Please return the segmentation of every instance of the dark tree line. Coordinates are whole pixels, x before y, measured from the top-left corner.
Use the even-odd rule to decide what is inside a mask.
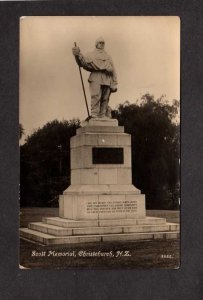
[[[113,117],[118,119],[120,125],[125,126],[125,132],[130,133],[132,137],[132,172],[133,184],[146,195],[146,200],[147,208],[162,209],[173,209],[178,208],[179,192],[179,126],[174,121],[178,111],[179,104],[175,99],[171,105],[164,102],[162,98],[155,100],[153,96],[147,94],[141,98],[139,102],[132,104],[128,102],[119,105],[117,109],[113,111]],[[70,138],[76,134],[76,129],[81,125],[79,120],[64,121],[62,122],[55,120],[46,124],[43,128],[39,129],[29,136],[21,149],[21,206],[58,206],[58,195],[62,193],[70,184]]]
[[[70,138],[76,134],[76,130],[80,125],[79,120],[75,120],[59,122],[57,119],[48,123],[42,128],[35,131],[32,135],[28,137],[24,145],[20,147],[20,186],[21,184],[20,192],[21,206],[56,206],[58,203],[58,195],[62,193],[70,184]]]
[[[129,102],[119,105],[118,110],[114,111],[114,115],[118,120],[120,125],[125,126],[125,132],[130,133],[132,138],[132,174],[133,184],[146,195],[146,200],[147,208],[161,208],[170,209],[178,207],[179,197],[179,139],[179,125],[177,125],[173,122],[178,113],[179,101],[174,100],[172,105],[164,103],[162,98],[155,100],[153,96],[147,94],[141,98],[141,104],[130,104]]]

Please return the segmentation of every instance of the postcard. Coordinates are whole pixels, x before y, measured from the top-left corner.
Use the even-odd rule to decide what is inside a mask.
[[[23,16],[19,19],[20,29],[20,76],[19,80],[20,114],[19,135],[20,153],[20,224],[19,236],[20,240],[19,267],[27,269],[61,269],[76,268],[101,269],[148,268],[177,269],[180,265],[180,79],[180,18],[174,16]]]

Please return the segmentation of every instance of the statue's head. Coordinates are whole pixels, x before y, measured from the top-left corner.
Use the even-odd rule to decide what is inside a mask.
[[[99,49],[103,50],[105,45],[105,42],[103,38],[101,37],[100,37],[96,40],[95,45],[97,49]]]

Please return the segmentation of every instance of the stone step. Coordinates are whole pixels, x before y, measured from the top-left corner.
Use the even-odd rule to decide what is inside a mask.
[[[33,230],[38,231],[43,233],[52,235],[57,236],[69,236],[73,235],[73,229],[71,228],[66,228],[57,226],[44,223],[40,222],[33,222],[35,223],[30,223],[28,224],[28,228]]]
[[[27,239],[44,244],[45,245],[65,244],[76,243],[97,242],[101,242],[101,236],[74,236],[58,237],[48,234],[40,232],[27,228],[21,228],[20,231],[20,236]]]
[[[30,223],[28,226],[29,229],[35,230],[44,233],[50,234],[56,236],[70,236],[75,235],[73,236],[82,235],[107,234],[121,233],[146,232],[170,231],[179,230],[179,228],[177,224],[167,224],[167,223],[163,225],[146,225],[126,226],[122,226],[94,227],[72,228],[66,228],[48,224],[40,222],[36,222],[34,223]]]
[[[143,219],[129,219],[99,220],[88,220],[90,221],[82,220],[73,220],[57,217],[46,217],[42,219],[44,224],[45,223],[49,224],[66,228],[73,228],[92,227],[96,227],[121,226],[125,226],[146,225],[161,225],[159,224],[165,225],[166,223],[166,218],[147,217]]]
[[[93,227],[98,226],[98,221],[96,220],[92,220],[88,221],[84,220],[77,220],[79,221],[74,220],[57,217],[45,217],[42,219],[43,223],[45,223],[49,224],[66,228],[70,228],[85,227]]]
[[[143,240],[166,239],[175,239],[179,238],[179,231],[169,232],[162,231],[164,232],[140,233],[135,233],[107,234],[97,235],[75,236],[61,236],[57,237],[52,235],[40,232],[27,228],[21,228],[20,231],[20,235],[21,237],[47,245],[61,244],[61,245],[73,243],[78,244],[78,243],[97,242],[121,241],[128,241]]]
[[[179,238],[179,232],[177,231],[173,231],[175,232],[166,232],[140,233],[134,233],[111,235],[106,235],[102,236],[102,240],[103,242],[108,241],[130,241],[141,240],[145,240],[164,239],[175,239]]]

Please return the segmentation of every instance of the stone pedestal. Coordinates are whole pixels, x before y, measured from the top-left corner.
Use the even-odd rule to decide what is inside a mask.
[[[146,217],[145,202],[144,196],[132,185],[131,164],[131,138],[129,134],[124,133],[124,128],[118,125],[117,120],[109,119],[92,119],[88,122],[83,122],[82,127],[77,130],[77,134],[71,140],[71,184],[60,197],[59,202],[59,217],[46,217],[40,222],[29,223],[28,228],[20,228],[20,237],[47,245],[78,243],[97,242],[146,240],[163,239],[176,239],[179,235],[179,224],[167,223],[165,218]]]
[[[84,122],[81,128],[77,130],[77,135],[71,138],[71,184],[60,197],[59,204],[59,217],[77,220],[117,219],[136,218],[145,218],[145,200],[143,195],[132,185],[131,162],[131,135],[124,133],[124,128],[118,125],[118,121],[113,119],[92,119],[88,122]]]

